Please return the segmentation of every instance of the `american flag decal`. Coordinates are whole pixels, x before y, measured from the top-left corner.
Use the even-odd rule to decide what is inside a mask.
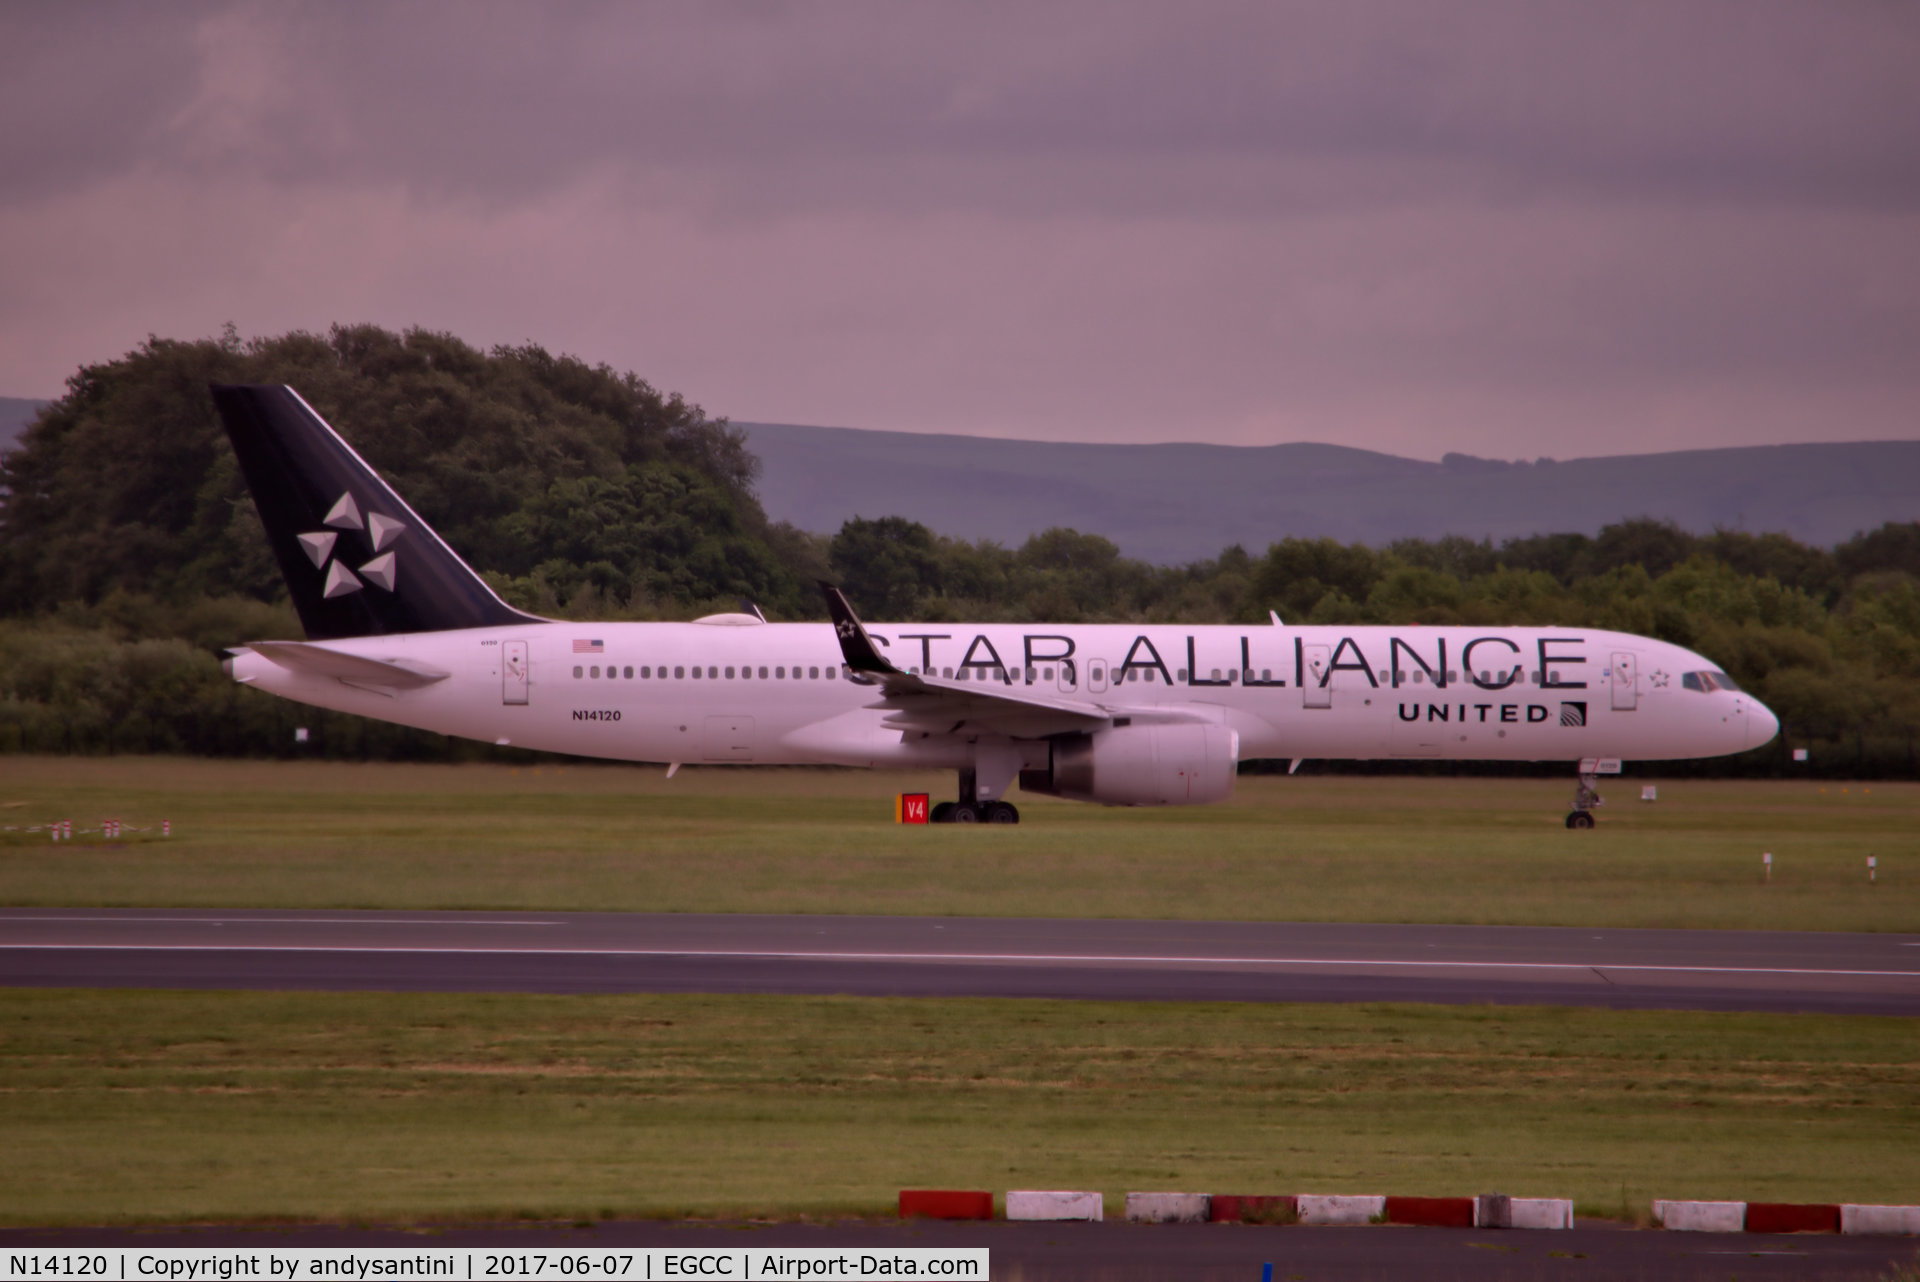
[[[604,642],[600,640],[592,640],[574,639],[572,652],[576,654],[585,654],[589,653],[596,654],[604,652]]]

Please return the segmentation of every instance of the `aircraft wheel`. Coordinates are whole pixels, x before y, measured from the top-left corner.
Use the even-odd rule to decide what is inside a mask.
[[[962,802],[951,803],[952,809],[949,814],[948,822],[964,824],[971,824],[980,822],[981,817],[976,807]]]
[[[1018,824],[1021,820],[1016,806],[1004,801],[995,801],[986,806],[985,821],[992,824]]]
[[[953,822],[953,813],[956,803],[947,801],[934,804],[929,813],[929,822],[937,824]]]
[[[1566,828],[1571,829],[1592,829],[1595,825],[1595,820],[1590,813],[1579,811],[1569,813],[1566,819]]]

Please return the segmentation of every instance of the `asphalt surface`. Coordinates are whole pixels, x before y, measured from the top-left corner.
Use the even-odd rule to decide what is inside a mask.
[[[1878,1279],[1914,1265],[1920,1248],[1912,1239],[1825,1236],[1724,1235],[1640,1231],[1586,1221],[1567,1232],[1514,1232],[1396,1227],[1313,1228],[1297,1226],[966,1223],[735,1224],[666,1222],[610,1222],[579,1228],[551,1225],[467,1226],[442,1230],[316,1226],[0,1230],[0,1252],[45,1247],[309,1247],[478,1246],[512,1250],[593,1247],[711,1248],[844,1246],[878,1250],[906,1247],[988,1246],[993,1277],[1024,1280],[1258,1282],[1263,1263],[1272,1262],[1275,1282],[1390,1279],[1583,1282],[1628,1279],[1668,1282],[1785,1279]]]
[[[0,909],[0,985],[431,991],[809,993],[928,996],[1009,996],[1131,1000],[1358,1001],[1587,1005],[1608,1007],[1920,1014],[1920,935],[1390,925],[803,916],[207,910]]]

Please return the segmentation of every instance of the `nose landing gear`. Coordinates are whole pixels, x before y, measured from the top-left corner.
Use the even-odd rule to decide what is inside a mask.
[[[1565,825],[1568,829],[1592,829],[1595,825],[1595,818],[1592,812],[1595,808],[1604,804],[1595,787],[1597,775],[1582,770],[1575,792],[1571,812],[1566,816]]]
[[[970,769],[959,771],[960,798],[956,801],[936,803],[929,811],[929,820],[933,823],[963,823],[1018,824],[1020,820],[1019,810],[1011,803],[1003,800],[982,801],[979,797],[976,772]]]

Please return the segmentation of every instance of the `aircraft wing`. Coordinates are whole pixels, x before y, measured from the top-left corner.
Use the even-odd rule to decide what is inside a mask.
[[[879,687],[883,697],[872,706],[889,712],[882,722],[891,729],[925,734],[990,733],[1022,738],[1037,738],[1054,734],[1091,731],[1112,724],[1112,710],[1034,693],[1008,682],[960,682],[902,671],[881,655],[838,587],[823,582],[822,587],[847,666],[853,673]]]
[[[415,662],[403,659],[381,660],[344,653],[310,643],[286,641],[260,641],[250,643],[245,647],[279,666],[303,675],[335,679],[349,685],[389,695],[398,690],[416,689],[446,679],[450,673]]]

